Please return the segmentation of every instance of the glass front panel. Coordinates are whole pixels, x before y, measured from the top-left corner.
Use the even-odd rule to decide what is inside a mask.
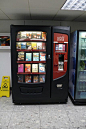
[[[79,32],[79,39],[78,54],[78,60],[77,75],[77,80],[76,95],[76,99],[86,99],[86,32]]]
[[[46,33],[44,32],[34,32],[28,31],[26,34],[26,31],[18,32],[17,37],[16,46],[17,56],[17,60],[18,72],[17,73],[18,83],[45,83],[46,79],[45,81],[46,75],[46,42],[43,40],[46,40]],[[39,41],[37,40],[40,39]],[[40,41],[41,40],[43,41]]]

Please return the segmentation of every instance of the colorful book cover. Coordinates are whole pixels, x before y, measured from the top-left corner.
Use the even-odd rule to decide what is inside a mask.
[[[37,83],[38,81],[38,76],[33,76],[33,83]]]
[[[23,82],[23,75],[18,75],[18,83]]]
[[[16,60],[20,61],[24,61],[24,52],[18,52],[18,59]]]
[[[32,64],[32,72],[38,72],[38,64]]]
[[[26,61],[32,61],[32,53],[26,53]]]
[[[31,64],[25,64],[25,72],[31,72]]]
[[[31,83],[31,76],[29,75],[25,75],[25,83]]]
[[[46,50],[46,44],[44,43],[42,43],[42,49],[45,50]]]
[[[37,43],[37,49],[41,50],[42,48],[42,43]]]
[[[26,49],[26,42],[21,42],[21,49]]]
[[[39,82],[45,82],[45,75],[39,75]]]
[[[33,53],[33,61],[39,61],[39,53]]]
[[[37,32],[37,36],[36,34],[37,39],[42,39],[42,33],[41,32]]]
[[[24,64],[18,64],[18,72],[24,72]]]
[[[45,72],[45,64],[43,64],[39,63],[39,72]]]
[[[26,38],[26,32],[21,32],[21,38],[24,39]]]
[[[46,32],[42,32],[42,37],[43,41],[46,41]]]
[[[21,42],[17,42],[16,45],[16,49],[21,49]]]
[[[46,53],[40,53],[40,61],[46,61]]]
[[[26,45],[26,49],[31,50],[32,48],[32,46],[31,42],[27,42]]]
[[[32,42],[32,48],[33,50],[37,49],[37,43],[33,42],[35,43]]]

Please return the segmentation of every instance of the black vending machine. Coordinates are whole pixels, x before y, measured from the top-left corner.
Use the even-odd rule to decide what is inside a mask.
[[[17,25],[11,25],[11,57],[12,77],[12,95],[13,103],[19,104],[20,103],[50,103],[67,102],[68,92],[68,62],[69,42],[69,38],[70,28],[68,27],[62,27],[40,26]],[[61,34],[62,37],[58,37],[60,36],[57,34]],[[54,41],[55,37],[57,38],[55,42]],[[57,64],[54,63],[57,62]],[[55,55],[55,60],[54,58]],[[64,82],[65,79],[65,84]]]

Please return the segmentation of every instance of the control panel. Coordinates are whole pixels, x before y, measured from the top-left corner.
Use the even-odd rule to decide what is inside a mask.
[[[68,35],[67,34],[55,33],[54,34],[53,49],[53,79],[54,79],[58,78],[62,76],[66,73],[67,69],[68,55]]]

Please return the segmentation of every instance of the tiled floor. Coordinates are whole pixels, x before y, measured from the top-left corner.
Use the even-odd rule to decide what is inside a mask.
[[[11,97],[9,98],[2,97],[1,99],[0,97],[0,129],[86,129],[86,106],[74,106],[71,102],[69,98],[67,104],[58,104],[40,105],[15,105],[12,103],[12,99]]]

